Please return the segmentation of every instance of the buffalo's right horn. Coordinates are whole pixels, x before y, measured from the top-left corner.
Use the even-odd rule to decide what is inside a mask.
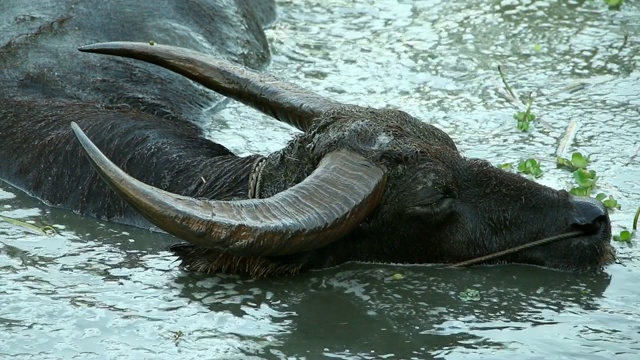
[[[111,162],[88,138],[76,124],[71,123],[72,129],[93,166],[104,180],[129,204],[156,226],[195,245],[206,247],[241,256],[275,256],[309,251],[320,248],[350,232],[371,214],[381,200],[386,185],[386,173],[382,169],[356,153],[344,150],[335,151],[326,155],[312,174],[298,184],[269,198],[231,201],[219,201],[199,199],[173,194],[143,183],[131,177]]]
[[[180,74],[203,85],[208,88],[221,94],[239,101],[279,120],[289,124],[305,132],[309,130],[315,118],[327,111],[342,104],[304,89],[293,84],[281,81],[270,75],[256,72],[241,66],[235,65],[199,52],[178,47],[145,43],[127,42],[106,42],[79,47],[79,51],[113,55],[132,58],[158,65]]]

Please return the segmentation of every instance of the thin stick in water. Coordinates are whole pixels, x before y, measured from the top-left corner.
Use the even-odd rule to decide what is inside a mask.
[[[502,81],[508,94],[509,94],[512,99],[513,103],[514,102],[518,99],[517,98],[512,89],[508,83],[506,78],[504,74],[500,65],[498,65],[498,70]]]
[[[572,232],[566,233],[535,241],[529,243],[505,250],[476,258],[461,262],[448,266],[448,268],[456,268],[463,267],[480,263],[491,260],[513,253],[537,246],[573,237],[583,234],[579,231],[574,231]]]
[[[578,124],[578,120],[571,120],[568,125],[565,132],[564,136],[560,140],[556,152],[556,156],[561,157],[566,157],[565,154],[567,146],[572,143],[575,138],[577,132]]]

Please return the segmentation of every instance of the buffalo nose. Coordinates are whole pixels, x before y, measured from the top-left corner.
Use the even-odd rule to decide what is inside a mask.
[[[602,225],[608,224],[608,211],[601,201],[590,197],[584,197],[572,196],[570,200],[574,207],[573,217],[573,221],[572,225],[577,226],[589,230],[597,231]]]

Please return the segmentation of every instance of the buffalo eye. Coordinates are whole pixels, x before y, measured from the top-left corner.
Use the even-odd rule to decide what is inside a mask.
[[[440,223],[453,213],[455,200],[453,198],[446,196],[440,196],[435,198],[434,198],[414,204],[406,208],[406,215],[410,217],[414,217],[426,222],[433,224]]]

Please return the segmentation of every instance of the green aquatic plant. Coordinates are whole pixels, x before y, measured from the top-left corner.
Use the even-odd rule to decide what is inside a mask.
[[[398,273],[397,273],[391,276],[392,281],[393,280],[397,280],[395,281],[402,280],[404,279],[404,277],[402,274]]]
[[[174,332],[172,330],[171,334],[171,338],[173,341],[175,346],[178,346],[181,341],[182,340],[184,335],[183,331],[179,330],[178,330]]]
[[[611,8],[618,8],[623,4],[623,0],[604,0],[605,3]]]
[[[571,159],[561,157],[557,157],[556,163],[559,168],[566,168],[573,171],[580,169],[586,169],[590,161],[589,156],[585,156],[579,152],[574,152],[571,157]]]
[[[635,237],[637,230],[638,219],[640,216],[640,207],[638,207],[635,213],[634,218],[632,224],[632,231],[625,230],[621,231],[618,235],[613,235],[613,240],[619,242],[627,243],[630,244],[632,239]]]
[[[540,163],[536,160],[531,158],[530,159],[522,160],[518,163],[517,170],[521,173],[531,175],[536,178],[542,177],[543,173],[540,167]]]
[[[596,171],[592,170],[583,169],[579,169],[573,172],[573,176],[578,186],[571,189],[569,192],[574,195],[579,196],[590,196],[596,185],[598,177]]]
[[[478,301],[481,299],[479,290],[471,289],[467,288],[467,289],[459,293],[459,298],[464,301]]]
[[[570,193],[577,196],[591,196],[592,193],[596,185],[598,177],[596,171],[586,169],[590,162],[589,156],[586,156],[579,152],[575,152],[571,155],[571,159],[561,157],[557,157],[556,165],[560,168],[564,168],[573,171],[574,178],[578,186],[569,190]],[[621,207],[617,200],[613,196],[603,193],[599,193],[594,197],[602,202],[608,209],[620,209]]]
[[[526,106],[527,106],[525,111],[521,111],[514,113],[513,118],[517,120],[517,128],[521,131],[525,132],[528,131],[531,122],[532,122],[536,119],[536,115],[531,112],[532,100],[531,94],[529,94],[528,99]],[[513,90],[509,84],[506,77],[503,72],[501,66],[498,66],[498,71],[501,79],[504,85],[507,97],[511,102],[517,102],[517,97]],[[536,48],[534,45],[534,51]]]
[[[536,115],[531,112],[532,100],[530,96],[527,103],[527,107],[525,111],[516,112],[513,116],[517,121],[517,129],[521,131],[525,132],[529,130],[530,124],[532,122],[536,119]]]
[[[514,169],[513,164],[511,163],[503,163],[496,166],[499,168],[506,171],[510,171]]]
[[[570,193],[577,196],[590,196],[595,188],[598,177],[596,171],[586,169],[590,162],[589,156],[586,156],[579,152],[575,152],[571,155],[571,159],[561,157],[557,157],[556,162],[557,167],[567,169],[573,172],[573,176],[578,186],[569,190]],[[603,198],[606,198],[606,194]]]
[[[599,200],[609,209],[616,209],[620,210],[621,206],[618,202],[613,196],[609,195],[607,199],[607,195],[603,193],[599,193],[594,197]]]
[[[51,236],[57,233],[55,229],[51,226],[39,226],[28,223],[27,222],[8,217],[0,215],[0,220],[19,226],[36,234],[41,235],[46,235]]]
[[[536,159],[530,158],[525,160],[520,160],[515,168],[518,172],[527,175],[531,175],[537,178],[541,177],[543,175],[543,171],[541,170],[540,163]],[[502,163],[496,166],[502,170],[509,171],[514,171],[514,163]]]
[[[619,242],[621,242],[630,243],[633,236],[633,233],[626,230],[624,230],[619,233],[620,234],[614,235],[613,236],[613,240]]]

